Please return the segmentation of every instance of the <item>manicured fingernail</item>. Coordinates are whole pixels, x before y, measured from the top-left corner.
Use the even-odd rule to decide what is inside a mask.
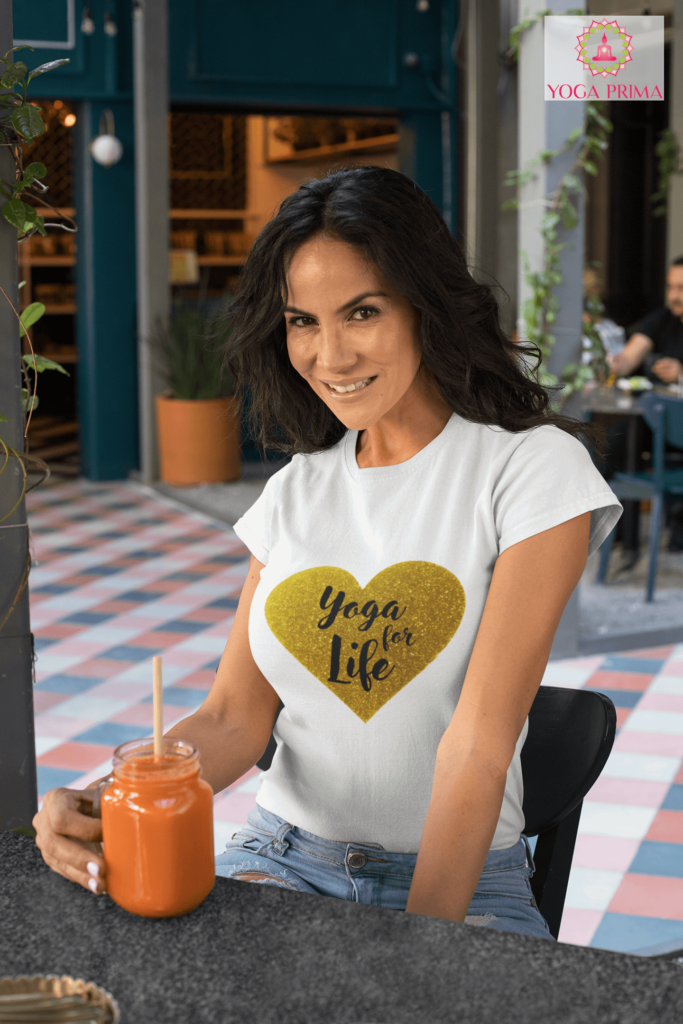
[[[93,893],[97,893],[98,881],[94,877],[89,879],[88,884],[89,887]]]
[[[87,869],[90,874],[96,878],[99,876],[100,868],[97,862],[88,862]]]

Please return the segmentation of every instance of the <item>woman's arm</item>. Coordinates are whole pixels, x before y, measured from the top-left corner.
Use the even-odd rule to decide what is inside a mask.
[[[623,349],[616,354],[607,356],[608,365],[617,376],[628,376],[641,363],[643,359],[653,348],[653,341],[647,336],[640,333],[634,333]]]
[[[216,792],[228,786],[253,766],[265,750],[279,704],[279,699],[254,662],[248,640],[248,622],[251,603],[263,565],[252,557],[229,638],[211,691],[198,711],[172,728],[166,735],[190,741],[198,747],[203,776]],[[79,791],[62,788],[47,792],[42,808],[32,821],[37,833],[36,841],[47,864],[57,872],[87,888],[94,881],[87,865],[97,866],[97,892],[106,888],[104,861],[97,844],[101,839],[101,822],[91,816],[94,789]]]
[[[165,735],[191,742],[198,748],[203,777],[216,793],[230,785],[254,765],[264,752],[270,737],[279,706],[279,698],[258,668],[253,658],[248,637],[248,625],[251,602],[264,565],[252,557],[229,638],[210,693],[197,711],[171,728]]]
[[[431,798],[407,905],[407,911],[463,922],[483,868],[500,813],[507,774],[518,739],[545,670],[553,638],[565,606],[586,565],[591,513],[586,513],[508,548],[498,559],[458,705],[438,748]]]

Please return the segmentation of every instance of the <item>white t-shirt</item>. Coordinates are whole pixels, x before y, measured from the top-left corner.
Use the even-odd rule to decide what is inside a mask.
[[[549,424],[519,434],[467,421],[454,414],[442,432],[415,456],[399,465],[360,469],[356,459],[357,433],[350,431],[332,450],[295,458],[269,481],[261,496],[235,526],[236,533],[264,566],[251,606],[249,636],[254,659],[285,705],[274,727],[278,748],[256,799],[261,806],[306,831],[330,840],[378,843],[392,852],[417,852],[430,799],[437,747],[457,704],[498,555],[509,546],[591,510],[590,552],[598,547],[617,521],[622,508],[579,440]],[[509,770],[504,799],[491,849],[507,848],[517,842],[523,826],[520,751],[528,730],[525,725]]]

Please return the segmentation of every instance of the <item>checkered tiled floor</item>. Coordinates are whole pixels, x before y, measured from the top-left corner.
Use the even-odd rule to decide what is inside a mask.
[[[231,624],[247,566],[247,552],[232,530],[197,513],[181,511],[130,485],[73,484],[39,490],[28,497],[36,563],[31,575],[32,624],[38,653],[35,696],[39,794],[58,785],[80,787],[108,772],[114,746],[152,731],[151,656],[163,653],[166,726],[183,718],[200,704],[208,691]],[[683,937],[683,646],[550,663],[545,679],[548,684],[599,688],[617,705],[620,729],[612,756],[584,806],[561,935],[564,941],[629,951]],[[217,850],[252,808],[260,780],[255,768],[215,800]]]

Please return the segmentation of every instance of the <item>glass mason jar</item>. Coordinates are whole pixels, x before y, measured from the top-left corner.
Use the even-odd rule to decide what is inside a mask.
[[[126,910],[145,917],[172,917],[190,912],[204,900],[213,887],[215,876],[213,837],[213,795],[211,787],[201,779],[197,749],[187,741],[164,738],[163,754],[155,758],[151,739],[133,740],[118,747],[113,754],[113,774],[100,785],[108,787],[101,793],[101,816],[108,891],[113,900]]]

